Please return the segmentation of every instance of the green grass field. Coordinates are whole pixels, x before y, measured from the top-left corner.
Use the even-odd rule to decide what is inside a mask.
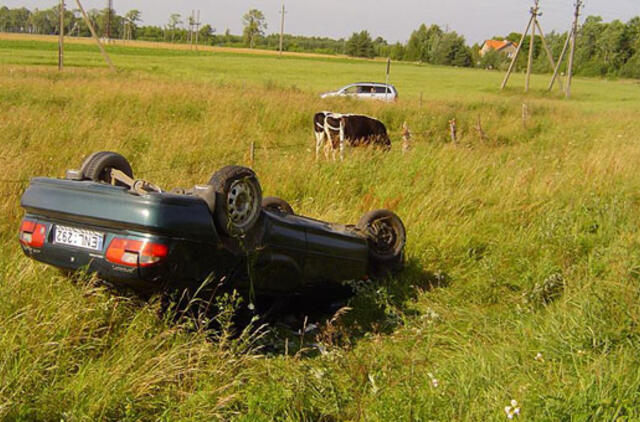
[[[8,40],[0,37],[0,381],[0,418],[7,420],[86,420],[397,421],[506,420],[505,406],[517,399],[521,420],[640,420],[640,175],[640,86],[637,81],[576,79],[570,102],[558,92],[544,93],[549,76],[534,75],[530,94],[522,95],[523,75],[515,75],[507,92],[498,92],[502,73],[399,63],[393,65],[392,80],[400,92],[400,101],[391,105],[336,99],[320,101],[318,93],[358,80],[384,80],[384,63],[340,58],[288,57],[124,47],[109,48],[118,71],[110,73],[94,47],[69,44],[65,72],[56,72],[56,44],[37,40]],[[255,168],[266,194],[285,197],[300,214],[348,224],[372,208],[389,207],[403,217],[409,234],[408,270],[394,279],[371,284],[358,282],[350,310],[305,339],[287,338],[275,330],[258,339],[247,333],[235,339],[225,329],[212,333],[192,328],[192,320],[175,324],[160,316],[158,300],[143,302],[132,296],[120,296],[81,275],[71,278],[24,257],[18,244],[19,198],[30,176],[61,176],[95,150],[115,150],[129,158],[137,174],[167,188],[206,182],[213,171],[227,164],[248,164],[250,142],[256,142]],[[345,162],[314,161],[311,114],[326,110],[376,115],[388,125],[395,145],[391,152],[349,151]],[[405,120],[414,134],[412,151],[402,156],[399,130]],[[459,143],[449,142],[448,120],[458,120]],[[323,353],[300,350],[300,342],[323,344]],[[531,115],[522,121],[523,102]],[[228,311],[220,316],[223,329]]]

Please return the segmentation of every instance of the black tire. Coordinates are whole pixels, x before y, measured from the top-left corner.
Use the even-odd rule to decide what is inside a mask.
[[[258,178],[251,169],[239,166],[227,166],[215,173],[211,178],[209,183],[216,193],[216,201],[214,219],[217,228],[222,234],[234,237],[242,237],[250,231],[259,219],[261,213],[262,193]]]
[[[91,154],[84,159],[80,170],[83,175],[85,174],[85,170],[89,162],[91,162],[97,155],[106,153],[106,151],[98,151]]]
[[[81,171],[84,179],[91,180],[95,182],[101,182],[110,184],[112,182],[110,174],[110,170],[113,169],[119,170],[133,179],[133,172],[130,164],[123,156],[117,153],[105,151],[101,151],[92,154],[86,158],[82,166]]]
[[[369,212],[362,217],[356,226],[365,233],[369,242],[370,257],[372,264],[379,270],[395,271],[401,267],[404,262],[404,250],[406,243],[406,231],[402,220],[394,213],[388,210],[382,209]]]
[[[294,211],[290,204],[284,200],[280,198],[276,197],[265,197],[262,201],[262,208],[272,211],[278,212],[287,215],[295,215]]]

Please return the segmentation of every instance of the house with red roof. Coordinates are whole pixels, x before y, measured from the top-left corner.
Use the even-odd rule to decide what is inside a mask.
[[[515,55],[517,48],[517,44],[513,42],[506,40],[495,40],[486,40],[483,44],[480,50],[480,56],[482,57],[488,52],[492,50],[497,51],[504,54],[511,59]]]

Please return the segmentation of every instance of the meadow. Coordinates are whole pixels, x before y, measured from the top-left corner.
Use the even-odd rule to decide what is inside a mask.
[[[520,420],[640,420],[640,217],[636,207],[640,205],[640,83],[628,80],[575,79],[570,101],[559,92],[545,93],[548,76],[534,75],[530,94],[522,94],[523,75],[515,75],[509,89],[500,93],[501,72],[393,63],[391,80],[401,94],[398,103],[382,104],[341,99],[319,100],[319,93],[357,80],[384,80],[384,62],[290,54],[284,57],[229,51],[192,51],[118,45],[107,48],[119,71],[110,73],[93,45],[69,43],[64,73],[55,69],[57,50],[53,40],[0,35],[0,388],[0,420],[83,420],[394,421],[507,420],[506,406],[516,399]],[[110,290],[85,275],[70,277],[24,257],[17,242],[21,194],[32,176],[60,177],[94,150],[114,150],[129,158],[136,174],[167,188],[204,183],[216,169],[229,164],[249,165],[249,145],[256,143],[254,168],[266,194],[286,198],[300,214],[351,224],[371,208],[390,207],[403,218],[409,234],[407,271],[376,283],[352,282],[355,293],[347,308],[329,320],[315,321],[320,327],[297,341],[269,328],[234,336],[227,330],[234,300],[220,301],[220,330],[201,330],[190,320],[175,322],[158,311],[158,298],[146,301]],[[375,115],[388,125],[394,144],[391,152],[349,151],[344,162],[315,160],[311,119],[314,112],[328,110]],[[412,151],[402,155],[399,130],[405,121],[413,133]],[[449,140],[448,120],[458,120],[459,141]],[[523,122],[522,104],[530,111]]]

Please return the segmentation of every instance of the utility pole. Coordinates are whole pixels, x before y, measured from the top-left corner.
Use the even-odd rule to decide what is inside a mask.
[[[196,31],[195,35],[196,39],[196,50],[198,49],[199,41],[199,28],[201,24],[200,19],[200,11],[198,8],[197,13],[197,15],[195,23]]]
[[[64,19],[65,7],[64,0],[60,0],[59,5],[59,39],[58,45],[59,49],[58,53],[58,70],[62,72],[64,65]]]
[[[546,42],[542,28],[537,20],[536,21],[537,27],[540,33],[542,44],[552,69],[556,69],[556,64],[554,61],[553,55],[547,43]],[[562,83],[559,79],[559,85],[562,90]]]
[[[188,17],[189,27],[189,35],[190,45],[190,49],[193,50],[193,40],[194,36],[193,35],[193,31],[195,20],[195,12],[193,9],[192,12],[189,18]]]
[[[535,0],[534,7],[529,10],[532,16],[532,27],[528,58],[526,79],[525,82],[525,92],[529,91],[530,84],[530,80],[532,68],[533,57],[535,41],[536,28],[537,18],[539,15],[539,0]]]
[[[556,79],[559,73],[559,70],[564,59],[571,37],[571,30],[568,34],[561,53],[556,66],[551,80],[547,91],[551,91],[555,82]]]
[[[502,84],[501,89],[505,88],[514,69],[518,58],[522,49],[522,46],[529,31],[531,28],[531,37],[529,45],[529,49],[525,85],[525,92],[528,92],[530,85],[530,78],[532,70],[534,48],[535,46],[536,29],[538,30],[547,58],[552,69],[556,69],[556,64],[554,60],[545,38],[544,33],[538,20],[538,16],[542,16],[539,5],[539,0],[535,0],[534,6],[530,8],[530,19],[524,32],[523,33]]]
[[[512,73],[522,48],[523,43],[528,32],[533,22],[533,17],[532,15],[525,30],[523,33],[514,55],[504,79],[502,84],[501,89],[505,88]]]
[[[280,30],[279,51],[279,55],[282,56],[283,52],[283,40],[284,34],[285,16],[286,12],[285,7],[284,0],[282,1],[281,14],[281,26]]]
[[[388,101],[389,87],[389,83],[391,64],[391,59],[392,58],[388,57],[386,67],[386,74],[385,93],[385,100]]]
[[[90,31],[104,58],[111,70],[116,70],[115,67],[110,59],[98,37],[94,27],[91,21],[87,15],[85,10],[80,1],[81,0],[75,0],[82,15],[84,20],[88,27]]]
[[[108,0],[107,5],[107,12],[106,33],[106,42],[109,43],[111,42],[111,22],[112,16],[113,0]]]
[[[582,0],[577,0],[575,6],[574,20],[572,27],[571,39],[570,43],[571,45],[569,58],[568,69],[567,81],[566,94],[566,98],[570,98],[571,92],[571,86],[573,71],[573,67],[576,41],[578,29],[578,25],[580,13],[580,10],[582,6]]]

